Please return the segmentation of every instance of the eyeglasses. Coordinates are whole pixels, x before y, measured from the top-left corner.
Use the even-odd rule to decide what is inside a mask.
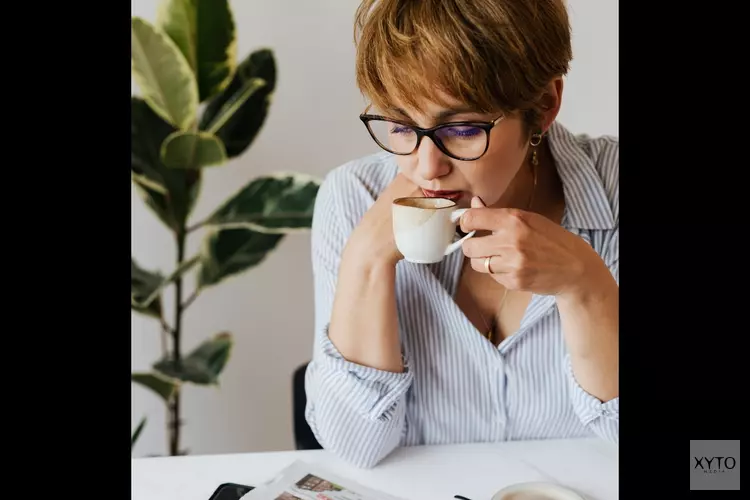
[[[490,122],[481,122],[467,121],[446,123],[430,128],[421,128],[402,121],[394,120],[383,116],[364,113],[359,116],[374,140],[382,149],[396,155],[409,155],[418,149],[423,137],[429,137],[442,152],[451,158],[462,161],[473,161],[484,155],[488,148],[491,129],[505,117],[503,115]]]

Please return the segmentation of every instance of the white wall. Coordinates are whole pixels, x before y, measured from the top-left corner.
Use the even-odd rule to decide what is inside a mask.
[[[185,316],[184,350],[188,350],[212,333],[227,329],[236,336],[236,346],[218,389],[187,386],[183,392],[183,446],[196,454],[293,449],[291,406],[291,374],[296,367],[309,359],[312,339],[313,307],[308,235],[287,237],[273,254],[260,266],[201,295]],[[215,206],[254,176],[279,170],[297,170],[322,177],[330,169],[350,159],[377,150],[357,117],[365,104],[354,85],[353,68],[352,18],[359,0],[233,0],[232,4],[238,29],[238,57],[264,45],[275,50],[279,74],[275,98],[263,131],[243,156],[224,167],[207,170],[201,198],[193,216],[197,220],[209,214]],[[616,0],[568,0],[573,24],[575,58],[566,86],[560,120],[575,132],[618,134],[618,4]],[[132,190],[131,254],[145,267],[172,270],[175,249],[171,237]],[[134,456],[166,453],[165,412],[162,403],[147,390],[132,385],[131,430],[144,414],[150,420],[136,447]],[[132,370],[148,369],[160,352],[159,330],[154,321],[132,314]],[[132,14],[154,21],[157,0],[132,0]],[[197,251],[201,233],[189,241],[188,254]],[[172,299],[166,297],[167,317],[171,317]]]

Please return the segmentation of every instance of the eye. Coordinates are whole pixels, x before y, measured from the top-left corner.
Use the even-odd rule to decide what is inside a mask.
[[[465,137],[470,138],[482,133],[482,129],[477,127],[467,126],[456,126],[454,127],[448,127],[441,130],[441,135],[449,137]]]
[[[397,134],[411,133],[412,131],[413,130],[408,127],[407,127],[400,125],[396,125],[394,124],[391,128],[390,133]]]

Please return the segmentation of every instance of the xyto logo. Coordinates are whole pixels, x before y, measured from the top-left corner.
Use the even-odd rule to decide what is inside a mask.
[[[735,468],[736,462],[735,458],[729,457],[713,456],[715,457],[693,457],[695,462],[694,465],[694,469],[698,469],[707,474],[723,473],[727,471]]]

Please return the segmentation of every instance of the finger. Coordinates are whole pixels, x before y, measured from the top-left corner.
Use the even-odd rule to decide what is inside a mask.
[[[499,275],[510,272],[513,269],[507,263],[502,255],[494,255],[486,257],[478,258],[474,258],[470,260],[471,267],[476,271],[481,273]],[[489,266],[487,263],[489,257]]]
[[[466,233],[470,232],[474,230],[480,231],[484,230],[491,231],[499,226],[496,210],[483,207],[472,207],[462,215],[460,222],[460,228]]]
[[[483,231],[481,230],[493,231],[499,229],[509,221],[516,217],[517,209],[507,209],[487,208],[478,197],[474,197],[471,202],[471,208],[461,216],[461,227],[463,231],[468,232],[474,230]]]
[[[496,231],[502,228],[511,228],[518,229],[527,225],[526,221],[528,214],[520,210],[512,208],[508,209],[503,208],[499,209],[495,208],[470,208],[461,218],[461,229],[465,232],[469,232],[473,230],[483,230]]]
[[[464,241],[462,245],[462,250],[465,256],[471,258],[480,258],[501,253],[507,246],[509,251],[512,247],[506,243],[507,239],[502,236],[505,234],[504,229],[497,232],[486,236],[475,236]]]

